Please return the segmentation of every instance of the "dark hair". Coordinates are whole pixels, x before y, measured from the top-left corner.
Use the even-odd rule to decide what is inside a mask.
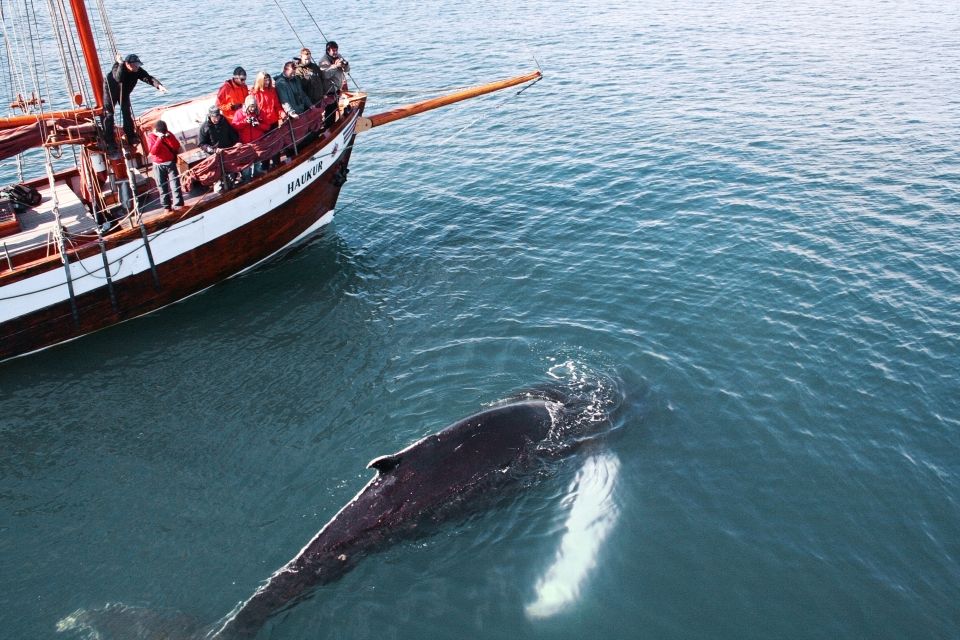
[[[243,67],[242,66],[238,66],[234,69],[233,74],[235,76],[246,76],[247,74]]]
[[[326,49],[328,50],[331,48],[339,49],[337,42],[331,40],[326,43]]]
[[[155,131],[162,133],[168,133],[168,127],[166,123],[162,120],[158,120],[155,124]]]

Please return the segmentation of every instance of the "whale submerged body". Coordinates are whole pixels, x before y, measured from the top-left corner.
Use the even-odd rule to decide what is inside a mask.
[[[338,580],[364,556],[425,523],[442,520],[457,513],[475,497],[530,476],[529,472],[548,461],[563,457],[593,439],[607,423],[607,416],[594,414],[558,391],[541,390],[538,394],[502,404],[470,416],[416,442],[401,451],[372,460],[367,466],[377,474],[285,565],[278,570],[247,599],[212,627],[179,627],[184,631],[172,634],[168,624],[162,637],[185,637],[209,640],[232,640],[255,637],[271,616],[310,594],[313,588]],[[135,607],[113,604],[98,610],[80,610],[60,621],[59,630],[91,631],[97,639],[105,628],[136,627],[137,631],[116,637],[156,637],[143,634],[144,618],[155,614]]]
[[[374,459],[367,467],[377,470],[377,475],[319,531],[297,556],[276,572],[246,601],[227,617],[210,638],[246,638],[254,636],[270,615],[315,587],[338,579],[351,568],[360,555],[374,549],[398,532],[439,514],[479,491],[496,487],[523,470],[542,452],[562,409],[561,404],[547,400],[530,400],[504,405],[473,415],[419,441],[397,453]]]

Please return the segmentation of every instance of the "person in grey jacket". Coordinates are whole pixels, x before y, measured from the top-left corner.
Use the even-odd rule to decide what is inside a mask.
[[[282,74],[275,77],[275,86],[281,106],[289,118],[297,118],[311,107],[311,103],[303,88],[299,79],[295,75],[297,65],[296,61],[287,61],[284,66]]]
[[[322,102],[324,106],[325,114],[324,122],[326,127],[332,126],[337,110],[337,104],[341,91],[346,87],[346,75],[349,71],[349,63],[339,54],[338,45],[334,40],[326,43],[326,53],[318,63],[324,82],[324,97]]]

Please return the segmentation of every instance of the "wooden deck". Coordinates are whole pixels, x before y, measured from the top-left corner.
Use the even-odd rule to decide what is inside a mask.
[[[53,193],[46,184],[38,189],[42,197],[41,203],[16,216],[20,227],[20,232],[0,238],[0,250],[12,255],[39,246],[53,239],[56,225]],[[55,184],[55,191],[61,222],[67,232],[75,234],[93,230],[96,223],[85,206],[67,183],[62,181]]]

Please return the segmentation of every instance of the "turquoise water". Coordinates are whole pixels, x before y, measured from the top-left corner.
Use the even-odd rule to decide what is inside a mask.
[[[575,541],[587,565],[575,597],[552,616],[537,618],[525,609],[576,521],[571,489],[588,460],[576,456],[538,483],[419,539],[400,542],[276,618],[263,638],[822,638],[944,638],[960,636],[960,388],[960,233],[960,6],[955,3],[791,2],[682,2],[384,3],[348,5],[336,16],[310,7],[326,34],[338,40],[375,112],[442,90],[523,73],[538,59],[547,78],[519,96],[500,94],[389,125],[359,137],[337,217],[325,234],[288,257],[161,312],[0,367],[0,637],[63,638],[55,624],[70,613],[120,603],[215,622],[295,554],[370,477],[363,465],[519,390],[549,381],[606,381],[616,392],[615,432],[603,442],[608,494],[582,491],[608,528]],[[237,65],[270,68],[300,47],[273,4],[248,2],[212,10],[174,1],[166,9],[111,1],[118,39],[180,98],[211,90]],[[317,53],[323,45],[312,22],[300,15],[299,34]],[[157,103],[145,85],[134,96],[138,108]]]

